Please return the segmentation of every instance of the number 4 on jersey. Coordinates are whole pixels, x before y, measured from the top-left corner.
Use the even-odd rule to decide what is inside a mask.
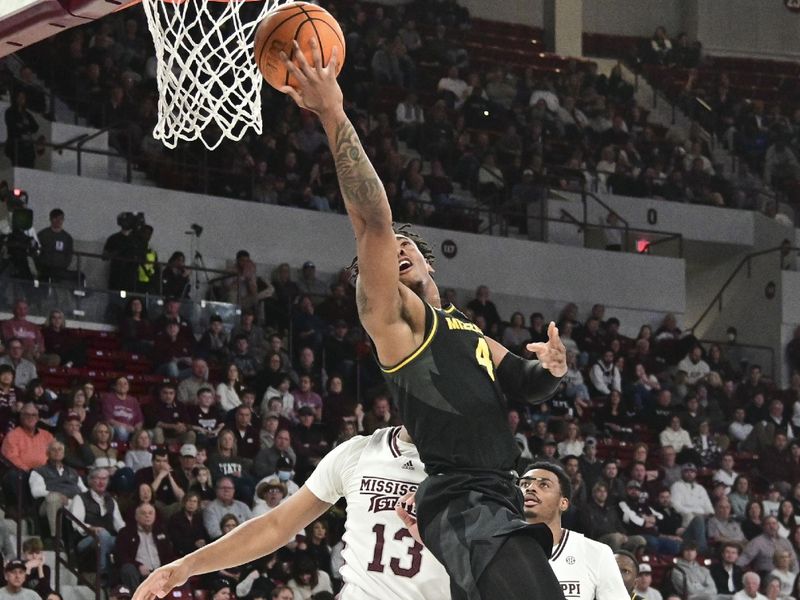
[[[491,353],[488,344],[484,337],[479,337],[476,352],[476,359],[479,364],[487,370],[488,374],[493,381],[495,380],[494,367],[492,360]]]

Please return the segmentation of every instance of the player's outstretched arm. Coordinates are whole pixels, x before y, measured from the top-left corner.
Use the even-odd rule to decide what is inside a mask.
[[[567,371],[565,347],[561,341],[555,324],[551,322],[548,328],[548,341],[544,343],[532,343],[527,345],[528,350],[537,354],[537,360],[527,360],[516,355],[494,340],[486,338],[491,352],[496,371],[497,380],[504,394],[511,399],[535,404],[543,402],[550,398],[557,390],[561,380]]]
[[[174,588],[183,585],[190,577],[246,564],[279,549],[291,541],[298,532],[329,509],[331,505],[317,498],[307,487],[303,486],[299,491],[268,513],[245,522],[229,533],[216,541],[156,570],[137,588],[132,600],[151,600],[164,597]]]
[[[291,96],[299,106],[315,112],[319,117],[326,132],[334,158],[341,192],[356,236],[359,267],[359,313],[370,335],[374,337],[395,336],[400,332],[385,331],[386,327],[401,323],[402,307],[399,274],[397,246],[392,225],[392,214],[384,188],[360,141],[356,130],[344,112],[342,92],[336,80],[338,53],[334,47],[329,64],[325,67],[317,42],[312,39],[313,64],[309,64],[296,41],[295,63],[283,57],[287,70],[298,80],[298,89],[286,85],[280,90]]]

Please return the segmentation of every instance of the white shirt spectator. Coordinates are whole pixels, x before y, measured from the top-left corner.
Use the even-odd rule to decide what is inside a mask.
[[[678,370],[686,373],[686,383],[689,385],[693,385],[706,376],[710,371],[710,367],[705,361],[701,359],[695,364],[688,355],[678,363]]]
[[[734,471],[728,472],[722,469],[720,469],[715,472],[713,476],[712,481],[716,482],[717,481],[722,482],[726,487],[726,494],[730,492],[736,479],[740,475]]]
[[[668,446],[672,446],[676,452],[679,452],[685,448],[692,448],[692,443],[688,431],[682,428],[676,431],[670,427],[668,427],[660,433],[659,439],[661,447]]]
[[[69,507],[70,512],[80,521],[83,522],[86,515],[85,505],[83,499],[80,495],[76,495],[71,501]],[[126,524],[122,516],[116,500],[113,500],[113,523],[116,532],[119,532]],[[92,497],[99,506],[101,516],[105,516],[106,509],[104,497],[91,490],[90,493]]]
[[[778,578],[781,584],[781,588],[780,595],[789,598],[792,594],[792,590],[794,582],[798,574],[796,570],[792,571],[784,571],[776,568],[769,573],[769,577],[774,577]]]
[[[581,130],[587,127],[589,123],[589,121],[585,114],[578,108],[573,108],[572,111],[568,111],[565,107],[560,106],[557,112],[557,117],[562,124],[567,125],[574,125]]]
[[[235,389],[224,382],[219,384],[216,389],[216,395],[220,405],[223,410],[228,411],[235,409],[242,404],[241,400],[238,395]]]
[[[743,589],[732,596],[732,600],[768,600],[767,597],[760,593],[756,592],[755,596],[748,595]]]
[[[295,403],[294,396],[289,392],[281,392],[280,390],[270,386],[265,392],[262,398],[261,407],[261,414],[263,415],[267,414],[269,401],[273,398],[279,398],[282,402],[281,416],[294,422],[294,415]]]
[[[10,357],[6,355],[7,356],[0,357],[0,365],[7,365],[12,366],[15,370],[14,385],[20,388],[24,389],[31,380],[39,378],[35,364],[29,360],[21,358],[19,363],[15,366],[12,362]]]
[[[438,81],[437,89],[440,90],[449,91],[454,94],[457,100],[456,107],[459,107],[464,101],[469,93],[470,87],[467,82],[460,78],[443,77]]]
[[[48,493],[45,480],[36,470],[31,470],[29,478],[29,486],[33,498],[44,498]],[[89,490],[88,489],[82,479],[78,476],[77,485],[81,494]],[[65,468],[63,465],[58,471],[59,475],[62,475]]]
[[[234,499],[230,505],[225,505],[216,498],[206,506],[203,512],[203,519],[206,530],[213,539],[219,538],[222,534],[220,527],[220,521],[222,517],[229,513],[233,514],[237,519],[240,524],[252,518],[252,513],[249,507],[244,503]]]
[[[559,456],[563,457],[568,455],[581,456],[583,453],[584,441],[580,440],[568,441],[570,440],[564,440],[559,443],[557,447]]]
[[[713,507],[707,492],[703,486],[696,483],[690,483],[682,480],[674,483],[670,489],[674,509],[684,517],[684,527],[688,524],[694,516],[701,515],[709,515],[714,512]]]
[[[800,427],[800,401],[796,401],[793,406],[793,415],[791,421],[793,426]]]
[[[634,590],[635,594],[643,600],[663,600],[663,596],[661,594],[656,588],[649,587],[644,590],[640,589],[639,587],[635,587]]]
[[[613,364],[610,368],[605,366],[602,361],[598,361],[592,368],[590,372],[590,379],[593,385],[601,395],[609,395],[613,389],[621,393],[621,378],[619,370]]]
[[[406,102],[400,102],[396,109],[396,121],[400,124],[424,124],[425,120],[424,116],[424,112],[422,108],[419,104],[413,104]]]
[[[560,102],[558,96],[553,92],[546,90],[534,90],[529,101],[529,106],[535,106],[540,100],[544,100],[546,106],[548,110],[556,114],[560,106]]]
[[[752,431],[754,426],[752,424],[744,423],[732,422],[729,427],[728,431],[731,438],[737,442],[742,442],[749,436]]]

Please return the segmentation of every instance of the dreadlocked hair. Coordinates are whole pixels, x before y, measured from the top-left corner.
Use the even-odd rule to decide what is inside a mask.
[[[435,257],[432,249],[428,242],[412,229],[410,223],[401,224],[393,223],[392,226],[394,233],[405,237],[412,241],[417,247],[428,264],[433,265],[435,261]],[[347,269],[349,273],[351,283],[354,284],[358,275],[358,258],[356,255],[353,259],[350,265]]]

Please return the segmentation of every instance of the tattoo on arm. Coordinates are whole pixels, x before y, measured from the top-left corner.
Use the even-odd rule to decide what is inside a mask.
[[[337,127],[335,134],[335,145],[334,156],[338,178],[343,198],[347,206],[348,211],[352,209],[362,216],[379,215],[386,207],[387,201],[383,185],[368,158],[355,129],[349,120],[345,119]]]

